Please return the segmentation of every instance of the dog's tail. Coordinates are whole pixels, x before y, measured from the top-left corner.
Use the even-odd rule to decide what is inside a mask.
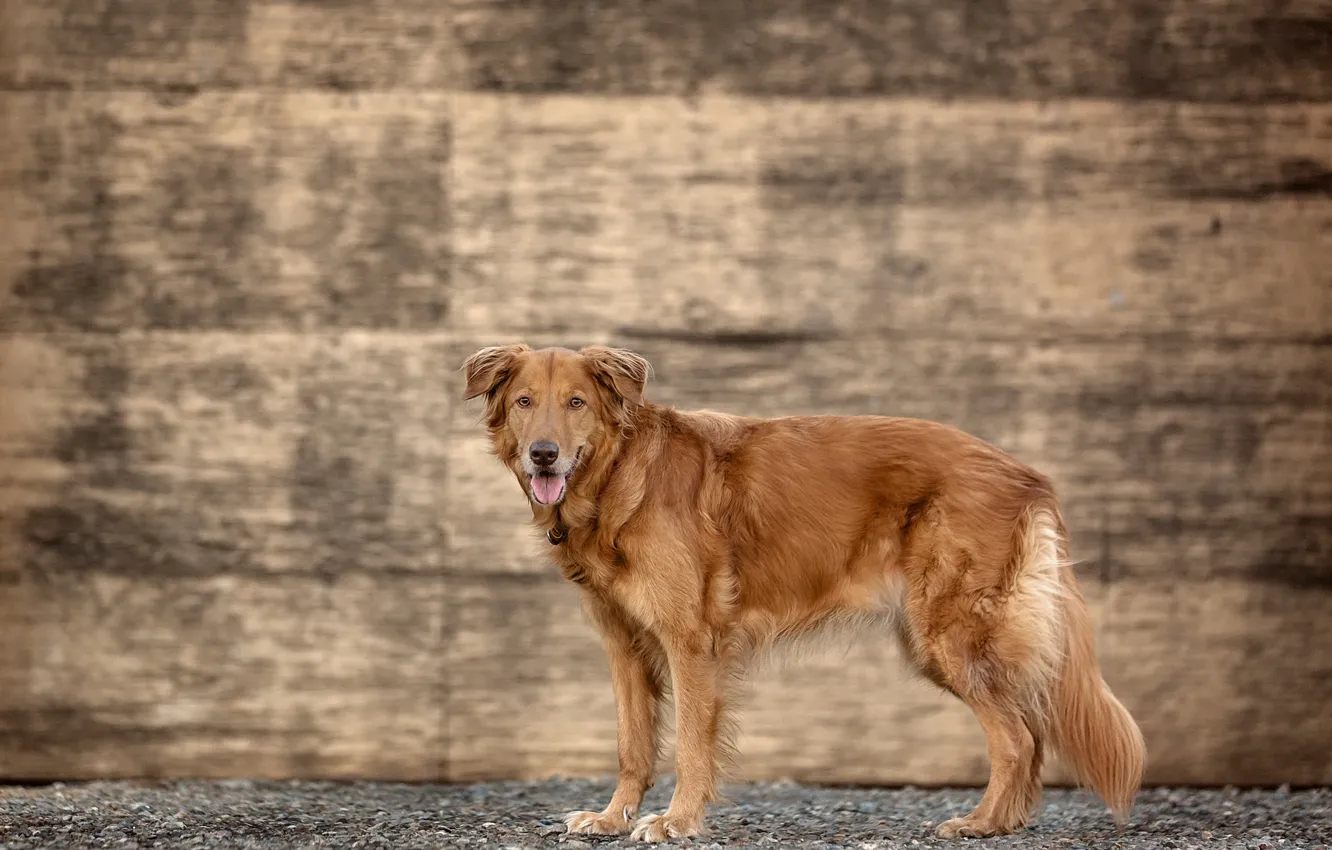
[[[1146,750],[1142,733],[1132,716],[1114,695],[1102,677],[1095,649],[1095,638],[1089,613],[1068,561],[1063,525],[1056,511],[1038,510],[1029,518],[1024,540],[1027,559],[1048,561],[1035,570],[1036,575],[1049,576],[1052,566],[1060,584],[1062,634],[1055,638],[1062,641],[1046,703],[1048,707],[1047,726],[1051,741],[1082,785],[1090,787],[1105,801],[1119,826],[1126,822],[1145,770]]]

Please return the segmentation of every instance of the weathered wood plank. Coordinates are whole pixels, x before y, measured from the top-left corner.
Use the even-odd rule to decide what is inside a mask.
[[[1128,106],[1081,102],[1051,106],[989,102],[943,106],[915,101],[805,103],[704,98],[695,105],[666,99],[502,98],[459,97],[453,188],[455,327],[515,335],[620,327],[706,333],[720,330],[804,336],[890,330],[895,333],[1071,337],[1155,333],[1325,338],[1332,329],[1332,159],[1332,113],[1323,107]]]
[[[1147,4],[1096,0],[1022,0],[1001,4],[977,4],[961,0],[912,0],[891,3],[716,0],[677,0],[667,3],[568,3],[563,0],[455,1],[453,15],[465,62],[465,84],[477,90],[616,94],[723,92],[791,96],[904,95],[942,97],[1169,99],[1244,102],[1327,99],[1332,93],[1332,11],[1324,0],[1163,0]]]
[[[1327,600],[1291,588],[1232,581],[1136,581],[1103,589],[1091,574],[1082,582],[1098,622],[1106,679],[1141,723],[1150,748],[1149,782],[1209,784],[1242,775],[1244,782],[1320,784],[1332,779],[1332,724],[1323,708],[1331,698],[1327,655],[1320,652]],[[614,770],[614,709],[604,657],[590,625],[576,625],[576,592],[549,581],[489,580],[459,590],[459,639],[450,655],[450,762],[454,779],[608,773]],[[968,708],[904,672],[891,639],[884,635],[816,651],[783,667],[758,672],[742,710],[740,776],[868,783],[982,783],[988,774],[983,738]],[[1276,712],[1270,682],[1291,683]],[[1052,766],[1047,781],[1068,781],[1062,769]]]
[[[103,776],[345,776],[438,779],[445,753],[443,671],[438,663],[447,604],[439,522],[445,450],[436,425],[448,419],[451,399],[430,392],[439,347],[421,339],[352,334],[248,336],[158,333],[150,336],[7,335],[0,342],[0,581],[5,628],[0,632],[0,762],[10,777],[37,779]]]
[[[448,725],[448,779],[463,781],[502,776],[535,777],[562,771],[571,775],[600,774],[614,769],[614,703],[604,660],[599,659],[599,641],[582,616],[574,587],[550,581],[452,576],[449,580],[452,616],[450,636],[441,663],[450,681],[445,709]]]
[[[1122,102],[1085,100],[1015,102],[976,100],[944,104],[926,100],[785,100],[742,102],[723,121],[748,124],[766,147],[760,176],[766,188],[814,206],[902,203],[970,207],[984,202],[1063,201],[1122,203],[1125,198],[1249,200],[1328,194],[1328,148],[1332,140],[1332,108],[1326,104],[1238,105]]]
[[[437,0],[359,0],[353,3],[315,4],[277,0],[248,0],[247,56],[255,83],[289,88],[306,87],[332,88],[340,91],[390,89],[448,89],[460,82],[460,54],[454,42],[448,3]]]
[[[1332,349],[1316,343],[1220,342],[1168,338],[1057,342],[903,337],[888,334],[829,341],[741,345],[635,337],[611,338],[646,355],[655,367],[648,397],[665,404],[768,416],[808,413],[884,413],[945,421],[993,442],[1051,475],[1064,498],[1076,556],[1111,581],[1170,575],[1182,580],[1226,577],[1328,591],[1332,583]],[[467,532],[450,535],[450,557],[462,567],[505,572],[547,571],[543,540],[527,527],[530,514],[514,478],[488,454],[477,408],[458,405],[449,467],[451,522]]]
[[[91,568],[76,572],[52,572],[31,566],[21,575],[3,572],[5,628],[0,631],[0,759],[5,777],[38,780],[81,778],[210,776],[438,779],[446,752],[443,721],[444,671],[438,661],[443,631],[447,587],[434,575],[357,575],[326,579],[307,575],[175,577],[161,573],[119,574]]]
[[[548,553],[549,543],[531,525],[531,513],[524,495],[512,474],[489,453],[489,444],[482,425],[475,425],[467,431],[457,431],[450,439],[445,496],[448,506],[443,522],[448,530],[447,561],[455,570],[491,574],[555,572]]]
[[[420,338],[379,335],[265,335],[261,345],[246,335],[161,333],[142,337],[72,336],[10,336],[0,338],[0,467],[0,570],[47,576],[115,575],[142,580],[222,575],[264,577],[274,572],[334,576],[360,572],[438,574],[444,565],[443,493],[449,448],[445,432],[453,399],[437,389],[442,346]]]
[[[0,101],[14,145],[0,162],[0,202],[9,214],[0,239],[0,330],[126,330],[138,328],[285,329],[329,327],[426,328],[439,326],[448,310],[450,109],[446,94],[382,94],[362,97],[314,92],[281,94],[252,92],[161,98],[142,93],[1,93]]]
[[[1326,785],[1332,779],[1332,664],[1328,651],[1328,595],[1249,580],[1192,582],[1163,576],[1161,580],[1129,582],[1111,587],[1103,608],[1102,653],[1116,687],[1138,717],[1149,745],[1151,781],[1168,784],[1214,784],[1233,781],[1256,785]]]
[[[4,22],[13,50],[0,55],[0,88],[159,89],[180,90],[263,86],[349,90],[447,88],[458,80],[458,58],[446,3],[417,0],[309,4],[290,0],[240,0],[224,3],[124,0],[89,3],[78,0],[4,0]]]

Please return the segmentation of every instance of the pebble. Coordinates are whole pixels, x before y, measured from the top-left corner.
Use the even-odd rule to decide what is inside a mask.
[[[643,846],[621,838],[568,835],[558,816],[567,810],[597,805],[611,794],[612,781],[566,780],[438,786],[379,783],[312,783],[249,781],[181,782],[152,787],[106,782],[0,790],[0,844],[7,850],[35,850],[50,847],[128,848],[132,847],[273,850],[295,846],[382,848],[401,850],[462,846],[474,850],[637,850]],[[1197,790],[1176,788],[1145,790],[1127,831],[1116,832],[1102,805],[1086,792],[1047,788],[1046,803],[1026,832],[976,843],[977,850],[1070,850],[1093,848],[1181,850],[1235,848],[1246,850],[1324,850],[1332,830],[1332,791],[1323,790]],[[712,808],[707,837],[675,846],[703,850],[750,846],[814,850],[898,850],[960,846],[934,837],[933,825],[971,809],[980,801],[980,789],[827,789],[785,782],[727,787],[725,795],[736,803]],[[650,793],[643,811],[662,811],[668,803],[674,784],[667,778]]]

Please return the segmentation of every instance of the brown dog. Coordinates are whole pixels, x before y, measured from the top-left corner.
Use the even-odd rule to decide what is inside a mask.
[[[1145,767],[1145,747],[1138,727],[1101,678],[1087,610],[1067,560],[1065,529],[1052,485],[1045,477],[980,440],[938,423],[880,416],[818,416],[765,419],[669,409],[643,400],[650,364],[633,352],[605,347],[539,350],[513,345],[481,349],[466,361],[466,398],[483,396],[494,453],[519,479],[562,574],[578,584],[608,653],[617,707],[619,777],[606,810],[566,815],[569,832],[619,834],[654,842],[701,833],[706,806],[715,796],[719,753],[726,749],[726,686],[756,651],[833,624],[885,621],[895,626],[907,658],[921,674],[970,705],[986,732],[991,779],[977,809],[940,825],[940,836],[981,836],[1010,832],[1025,825],[1040,797],[1040,769],[1048,745],[1060,751],[1082,781],[1100,794],[1121,824],[1126,819]],[[677,720],[677,786],[667,812],[634,819],[655,774],[658,704],[668,689],[674,694]]]

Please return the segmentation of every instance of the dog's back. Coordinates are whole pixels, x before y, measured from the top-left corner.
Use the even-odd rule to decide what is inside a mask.
[[[958,567],[960,585],[978,591],[1012,580],[1006,572],[1019,518],[1042,506],[1057,513],[1053,486],[1043,476],[994,447],[949,426],[921,420],[871,416],[825,416],[755,419],[647,408],[632,439],[656,446],[647,457],[645,509],[661,509],[652,493],[689,493],[697,521],[717,529],[728,550],[728,563],[739,583],[743,615],[783,608],[806,616],[815,607],[877,610],[885,602],[900,601],[909,588],[929,589]],[[678,494],[670,510],[681,510]]]

